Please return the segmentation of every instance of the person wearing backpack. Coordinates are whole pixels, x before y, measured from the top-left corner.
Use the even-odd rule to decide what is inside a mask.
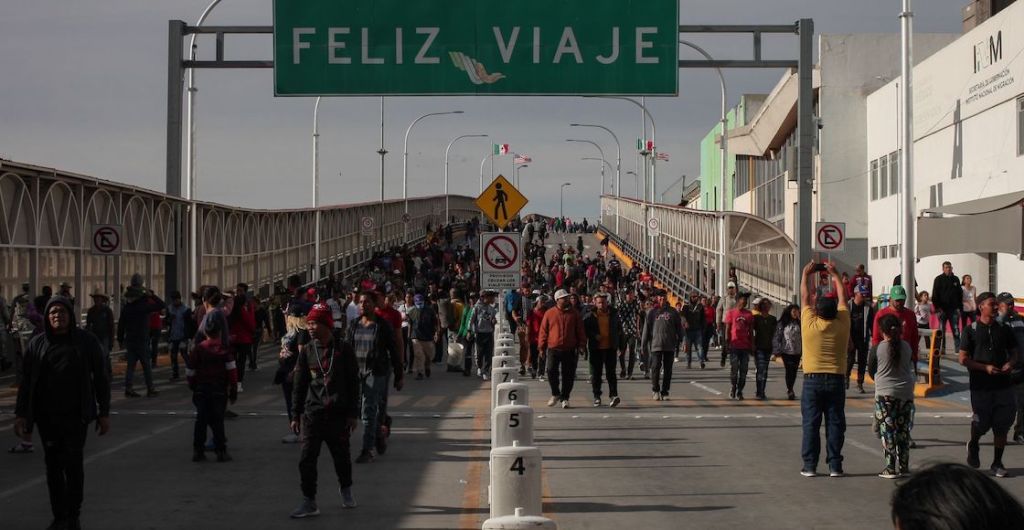
[[[414,297],[414,307],[408,311],[413,348],[413,369],[416,373],[416,380],[423,380],[425,371],[426,377],[430,377],[430,366],[437,340],[440,336],[439,321],[432,307],[426,303],[423,295],[417,293]]]

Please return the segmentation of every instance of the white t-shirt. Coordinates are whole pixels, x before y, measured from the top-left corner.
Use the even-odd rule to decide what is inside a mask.
[[[361,310],[358,303],[354,302],[351,302],[346,309],[346,319],[350,322],[355,319],[359,318],[361,315]]]

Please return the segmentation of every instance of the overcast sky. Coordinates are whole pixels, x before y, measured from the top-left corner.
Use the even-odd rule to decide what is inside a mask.
[[[165,191],[167,20],[178,19],[193,24],[209,0],[5,0],[0,20],[0,157],[54,167],[161,191]],[[600,162],[579,159],[598,155],[589,145],[565,143],[567,137],[598,141],[611,165],[615,163],[615,143],[603,131],[569,128],[571,122],[598,123],[614,130],[622,143],[623,194],[633,194],[633,179],[624,172],[635,168],[635,141],[641,134],[640,110],[625,102],[583,98],[463,97],[387,98],[386,103],[386,197],[401,197],[402,138],[411,120],[424,113],[460,109],[466,114],[425,119],[411,133],[409,149],[410,196],[441,193],[444,148],[456,135],[486,133],[490,139],[465,139],[451,150],[451,192],[477,195],[480,161],[489,153],[491,142],[510,144],[513,151],[530,155],[535,161],[521,172],[522,191],[530,200],[526,212],[557,213],[559,183],[573,182],[564,204],[567,216],[596,215]],[[312,98],[274,98],[271,70],[205,70],[197,73],[198,198],[233,205],[266,208],[292,208],[310,205]],[[377,200],[379,192],[379,98],[331,98],[321,103],[321,203],[338,204]],[[814,18],[817,33],[899,32],[899,0],[708,0],[681,2],[681,24],[787,24],[804,17]],[[720,97],[717,76],[710,70],[681,70],[679,97],[646,99],[657,122],[659,150],[669,154],[672,160],[658,165],[658,195],[682,175],[699,175],[699,141],[717,122]],[[960,32],[962,0],[920,0],[914,4],[916,32]],[[212,25],[271,25],[271,1],[223,0],[206,22]],[[783,73],[779,71],[726,71],[731,106],[742,93],[767,93]],[[271,59],[270,37],[227,37],[227,59]],[[750,38],[689,36],[719,58],[748,58]],[[775,57],[795,58],[797,38],[776,37],[765,41]],[[213,40],[200,42],[200,58],[212,58]],[[498,168],[508,176],[511,160],[499,159]]]

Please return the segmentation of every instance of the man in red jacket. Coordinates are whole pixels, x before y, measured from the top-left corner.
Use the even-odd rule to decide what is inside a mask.
[[[877,312],[874,320],[871,343],[872,347],[877,346],[883,339],[879,324],[884,316],[891,314],[896,316],[902,321],[902,339],[909,344],[912,352],[912,358],[916,364],[918,356],[919,335],[914,311],[905,306],[907,295],[902,286],[896,285],[890,289],[890,305]]]
[[[254,334],[256,326],[255,315],[255,307],[253,301],[247,297],[248,285],[244,283],[240,283],[236,286],[234,306],[229,318],[230,336],[231,344],[234,349],[235,358],[237,362],[238,378],[238,392],[242,393],[246,362],[256,355],[253,350]]]

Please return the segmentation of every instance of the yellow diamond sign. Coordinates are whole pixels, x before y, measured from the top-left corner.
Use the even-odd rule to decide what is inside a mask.
[[[475,203],[485,216],[500,228],[504,228],[528,202],[527,198],[500,174],[476,200]]]

